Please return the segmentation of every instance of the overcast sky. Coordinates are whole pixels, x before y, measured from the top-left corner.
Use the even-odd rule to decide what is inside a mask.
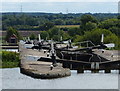
[[[68,13],[90,13],[88,12],[93,13],[117,13],[118,11],[118,1],[120,0],[2,0],[2,10],[0,10],[0,12],[20,12],[21,8],[21,4],[22,6],[22,11],[25,12],[37,12],[54,13],[66,13],[68,9]],[[1,4],[0,6],[1,8]]]
[[[2,0],[2,2],[22,2],[20,1],[25,2],[118,2],[120,0]]]

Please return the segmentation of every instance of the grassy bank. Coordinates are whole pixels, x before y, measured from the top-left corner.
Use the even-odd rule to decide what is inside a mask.
[[[56,25],[56,27],[61,28],[72,28],[76,27],[79,28],[81,26],[79,25]]]
[[[2,51],[0,54],[1,56],[2,54],[2,61],[0,63],[3,65],[0,65],[0,68],[12,68],[20,66],[19,65],[20,60],[19,57],[19,53],[14,52]]]

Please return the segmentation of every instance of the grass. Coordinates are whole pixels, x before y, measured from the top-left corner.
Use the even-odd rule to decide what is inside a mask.
[[[56,25],[56,27],[61,28],[68,28],[75,27],[79,27],[81,25]]]
[[[19,62],[2,62],[2,65],[0,65],[0,68],[11,68],[18,67],[19,66]]]

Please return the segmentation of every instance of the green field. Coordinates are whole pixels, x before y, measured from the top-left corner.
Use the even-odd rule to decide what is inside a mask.
[[[61,28],[66,28],[77,27],[77,28],[81,25],[56,25],[56,27]]]

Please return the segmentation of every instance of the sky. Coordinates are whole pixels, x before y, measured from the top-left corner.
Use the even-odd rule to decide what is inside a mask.
[[[118,2],[120,0],[2,0],[2,2],[22,2],[20,1],[25,2]]]
[[[66,12],[71,13],[90,13],[88,12],[93,13],[117,13],[118,11],[118,1],[120,0],[3,0],[1,1],[2,3],[2,9],[0,9],[0,12],[21,12],[21,5],[22,7],[22,12],[37,12],[54,13],[68,13]],[[1,4],[0,6],[1,8]]]

